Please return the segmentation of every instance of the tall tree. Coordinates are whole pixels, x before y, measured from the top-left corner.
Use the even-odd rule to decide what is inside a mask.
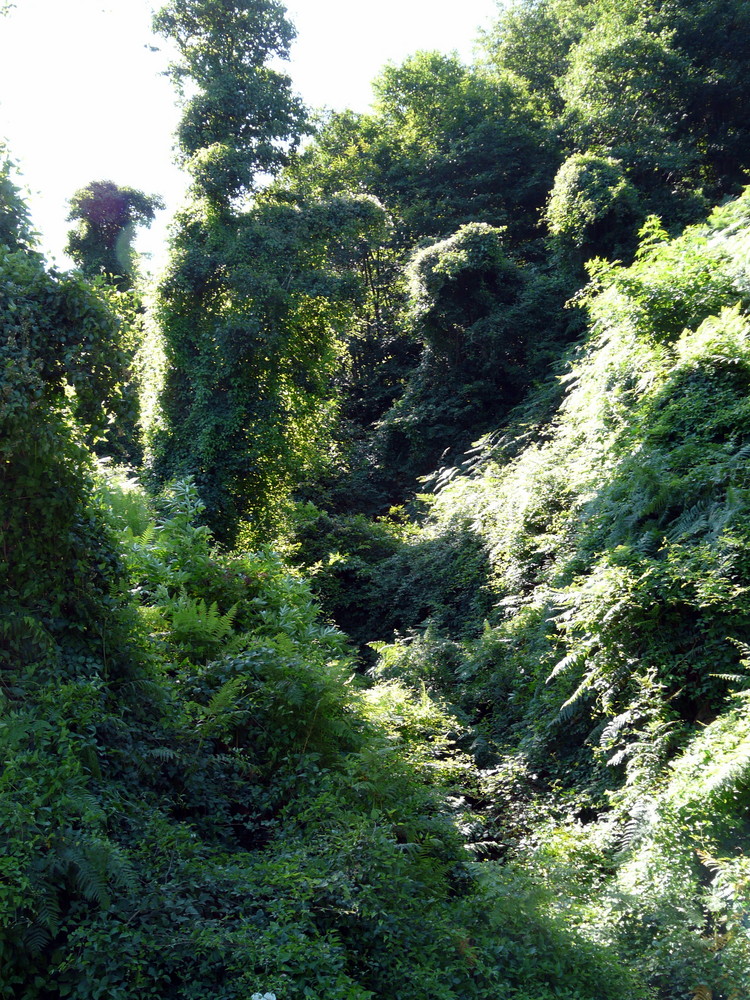
[[[12,250],[29,250],[33,248],[35,239],[27,206],[21,197],[14,181],[14,166],[4,143],[0,141],[0,244]],[[4,12],[0,8],[0,16]]]
[[[702,217],[708,203],[739,190],[748,166],[748,129],[745,109],[750,94],[746,38],[750,25],[750,10],[744,0],[517,0],[504,6],[493,29],[484,37],[488,60],[501,71],[510,71],[525,81],[544,106],[551,125],[556,123],[568,154],[590,154],[619,159],[649,210],[657,212],[676,225]]]
[[[187,98],[177,136],[180,155],[193,177],[193,204],[178,217],[173,239],[171,263],[159,290],[159,312],[168,367],[162,394],[162,426],[153,439],[153,469],[159,478],[191,474],[207,507],[206,515],[220,540],[232,543],[242,522],[257,538],[271,535],[285,497],[312,458],[328,426],[334,405],[330,385],[335,358],[335,341],[347,314],[347,302],[361,293],[354,273],[366,233],[382,224],[382,209],[370,199],[336,198],[306,205],[257,195],[261,177],[280,169],[305,127],[304,111],[286,76],[269,66],[270,61],[287,55],[293,32],[277,0],[174,0],[156,16],[155,26],[175,41],[180,57],[171,72]],[[255,200],[242,212],[240,199],[252,195]]]
[[[475,222],[507,226],[510,241],[526,240],[536,232],[539,214],[559,160],[554,135],[543,121],[541,108],[518,78],[463,65],[456,57],[433,52],[420,52],[398,65],[387,65],[373,83],[374,111],[370,115],[335,114],[325,123],[315,141],[292,167],[293,181],[323,194],[343,190],[365,190],[379,198],[394,216],[394,237],[410,252],[415,241],[425,236],[444,239],[460,225]]]
[[[150,226],[157,210],[164,207],[162,199],[133,188],[119,186],[110,180],[92,182],[74,193],[70,200],[68,220],[76,224],[69,232],[66,251],[86,277],[100,280],[99,290],[120,317],[120,343],[122,402],[118,420],[108,427],[105,435],[99,438],[95,446],[97,452],[129,465],[138,466],[143,458],[140,437],[140,396],[135,359],[143,339],[144,312],[140,294],[136,289],[137,261],[133,246],[133,239],[139,226]]]
[[[77,225],[69,232],[66,251],[86,276],[106,275],[120,289],[130,288],[133,282],[134,262],[132,243],[137,227],[151,224],[157,210],[165,207],[162,198],[132,188],[120,186],[111,181],[94,181],[74,193],[70,200],[69,220]]]
[[[196,195],[206,197],[213,206],[228,211],[234,199],[253,190],[260,175],[274,173],[287,161],[288,153],[305,132],[306,112],[300,100],[293,94],[289,77],[270,65],[275,60],[286,60],[295,33],[282,4],[274,0],[171,0],[154,16],[154,29],[175,42],[179,56],[170,71],[184,102],[183,116],[176,135],[181,162],[193,176]]]
[[[116,562],[99,517],[87,499],[86,476],[90,459],[84,440],[102,432],[121,401],[119,379],[122,366],[118,320],[80,275],[65,275],[46,269],[41,255],[26,246],[29,236],[24,205],[4,163],[0,165],[0,220],[16,219],[15,226],[4,225],[0,233],[0,490],[0,656],[6,693],[20,683],[24,668],[38,660],[50,665],[49,651],[57,649],[59,673],[70,678],[87,671],[86,654],[104,647],[102,628],[112,609],[110,591]]]

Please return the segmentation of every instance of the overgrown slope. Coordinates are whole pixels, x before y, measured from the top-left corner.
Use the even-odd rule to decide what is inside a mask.
[[[86,443],[116,410],[119,384],[118,321],[83,279],[49,272],[25,230],[23,209],[11,184],[4,205],[9,235],[0,250],[0,483],[0,996],[12,1000],[238,999],[271,992],[280,1000],[359,1000],[386,995],[402,1000],[490,1000],[500,993],[523,1000],[627,1000],[633,977],[615,956],[584,940],[545,910],[530,887],[521,896],[474,867],[462,844],[467,805],[456,794],[472,767],[456,749],[462,727],[439,703],[394,684],[360,690],[342,633],[322,621],[307,586],[270,551],[229,553],[214,546],[191,482],[175,482],[150,502],[136,482],[98,472]]]
[[[410,544],[465,533],[468,519],[487,556],[494,607],[469,639],[432,624],[386,648],[375,674],[412,678],[451,698],[478,722],[482,736],[477,746],[492,769],[486,780],[487,827],[498,849],[558,888],[571,919],[632,957],[669,1000],[690,995],[743,997],[750,979],[746,842],[750,784],[746,694],[748,654],[750,562],[750,327],[747,310],[750,281],[750,193],[673,241],[651,220],[632,267],[595,262],[584,298],[591,320],[590,335],[572,358],[562,403],[551,423],[534,423],[532,404],[518,417],[528,422],[485,453],[470,475],[456,475],[435,499],[429,521]]]

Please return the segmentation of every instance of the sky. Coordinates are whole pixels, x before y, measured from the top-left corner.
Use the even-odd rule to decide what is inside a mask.
[[[43,250],[63,267],[69,265],[62,253],[67,231],[67,200],[73,192],[94,180],[108,180],[164,197],[168,208],[139,239],[138,248],[159,263],[169,218],[182,199],[188,181],[172,163],[172,136],[179,114],[171,84],[163,74],[168,58],[166,44],[150,32],[151,14],[159,0],[14,0],[14,7],[0,22],[0,134],[21,171],[20,183],[27,195],[35,228],[41,233]],[[453,51],[470,61],[478,30],[489,25],[496,11],[497,0],[378,0],[377,4],[343,0],[288,0],[287,10],[298,31],[288,68],[295,89],[310,107],[367,109],[371,95],[369,83],[387,61],[399,62],[418,49]]]

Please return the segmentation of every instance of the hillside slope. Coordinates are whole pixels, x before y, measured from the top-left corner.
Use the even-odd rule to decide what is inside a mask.
[[[750,192],[672,241],[651,219],[632,267],[594,261],[591,286],[581,295],[590,315],[590,332],[570,362],[563,401],[551,422],[535,420],[533,402],[520,412],[514,430],[493,446],[485,441],[468,475],[448,470],[424,528],[380,569],[398,593],[399,572],[419,546],[467,537],[465,567],[485,596],[485,615],[451,632],[444,607],[382,650],[376,676],[407,678],[447,697],[479,725],[475,748],[485,769],[480,799],[486,817],[476,839],[541,884],[553,884],[560,910],[597,940],[607,940],[645,972],[660,997],[745,997],[750,979],[747,835],[750,780],[748,701],[750,638],[750,326],[747,311],[750,282]],[[412,591],[433,586],[440,573],[435,567],[408,580]],[[487,562],[475,570],[478,543]],[[544,413],[544,393],[535,406]]]

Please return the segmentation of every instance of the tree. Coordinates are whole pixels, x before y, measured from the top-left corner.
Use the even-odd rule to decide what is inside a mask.
[[[530,343],[541,326],[542,316],[549,306],[548,295],[535,268],[521,265],[509,257],[504,229],[475,222],[459,228],[452,236],[416,252],[407,267],[410,321],[414,332],[425,346],[402,396],[380,422],[378,444],[386,464],[398,464],[402,470],[401,488],[412,489],[415,477],[431,472],[447,449],[462,450],[480,435],[495,427],[519,399],[528,381],[527,363]]]
[[[386,66],[374,83],[375,102],[372,114],[362,115],[346,111],[327,116],[314,140],[294,159],[274,187],[286,197],[302,199],[365,191],[379,199],[391,222],[375,252],[366,260],[368,294],[358,303],[356,319],[347,337],[348,371],[342,385],[341,426],[337,433],[346,458],[340,468],[343,484],[328,486],[323,497],[313,493],[315,501],[347,509],[353,496],[367,495],[369,509],[382,512],[403,499],[403,483],[410,492],[415,475],[428,471],[423,464],[434,459],[470,427],[476,426],[477,411],[488,405],[484,390],[497,397],[492,380],[474,372],[465,391],[457,386],[456,370],[444,373],[445,355],[425,354],[425,341],[407,319],[405,267],[416,246],[449,238],[464,225],[505,226],[504,245],[516,252],[537,257],[542,246],[540,216],[560,158],[557,142],[525,85],[508,74],[463,65],[456,57],[421,51],[398,65]],[[390,447],[408,422],[410,439],[424,435],[430,457],[415,464],[404,459],[404,449]],[[443,408],[453,391],[462,409],[444,420]],[[426,391],[435,392],[435,406],[416,404]],[[387,423],[387,443],[381,447],[380,421]],[[439,383],[449,376],[451,392],[440,391]],[[440,446],[435,442],[443,431],[452,436]],[[476,368],[481,365],[481,347],[477,346]],[[410,386],[413,377],[423,388]]]
[[[132,240],[138,227],[152,223],[156,211],[165,207],[162,198],[132,188],[120,186],[111,181],[94,181],[71,196],[68,220],[78,224],[69,232],[66,251],[86,276],[106,275],[120,290],[132,287],[134,267]]]
[[[173,245],[172,262],[159,291],[159,317],[164,333],[168,368],[162,394],[163,428],[154,440],[155,471],[160,479],[191,473],[207,506],[208,521],[224,543],[234,540],[241,522],[245,522],[257,540],[274,534],[288,491],[327,446],[336,409],[333,375],[337,366],[337,341],[351,315],[350,302],[362,294],[354,268],[360,244],[370,226],[377,225],[383,210],[367,199],[335,199],[305,208],[263,202],[238,219],[231,240],[208,228],[198,216],[190,226],[185,216]]]
[[[510,72],[525,82],[540,102],[549,121],[554,121],[565,107],[556,83],[565,73],[570,47],[581,38],[587,4],[554,0],[517,0],[501,7],[495,24],[483,36],[483,47],[490,64],[503,72]]]
[[[95,650],[98,657],[104,646],[102,627],[115,605],[110,591],[116,574],[116,560],[98,515],[87,498],[89,455],[85,442],[100,434],[120,405],[119,378],[122,366],[118,320],[81,275],[65,275],[45,268],[42,255],[24,247],[28,235],[25,210],[4,164],[0,171],[0,219],[16,218],[15,230],[7,226],[0,239],[0,416],[0,655],[6,692],[12,690],[28,664],[39,660],[72,677],[87,669],[86,655]]]
[[[485,35],[485,50],[490,63],[503,73],[509,71],[523,80],[543,107],[549,124],[558,129],[568,154],[592,154],[618,159],[650,211],[657,212],[676,227],[702,217],[709,203],[739,191],[748,166],[748,56],[743,40],[750,29],[750,9],[742,0],[645,0],[518,0],[502,8],[494,28]]]
[[[12,250],[31,250],[35,243],[35,236],[32,230],[29,212],[13,180],[14,164],[8,155],[5,144],[0,141],[0,244]]]
[[[126,464],[139,465],[143,457],[139,431],[140,407],[135,358],[143,339],[143,304],[133,284],[137,271],[132,243],[137,227],[151,224],[157,210],[164,207],[162,199],[128,187],[122,187],[110,181],[94,181],[71,196],[68,220],[78,223],[69,233],[66,251],[86,277],[100,281],[100,291],[120,319],[121,403],[119,419],[108,427],[106,433],[95,445],[96,452]]]
[[[644,215],[637,190],[625,175],[621,162],[613,158],[588,153],[569,156],[558,172],[546,210],[546,217],[552,236],[553,247],[562,264],[572,266],[578,280],[583,280],[585,262],[595,256],[630,257],[635,250],[637,231]]]
[[[154,29],[175,42],[179,55],[170,72],[184,101],[183,116],[176,135],[180,159],[194,178],[195,193],[227,211],[235,198],[254,190],[258,176],[275,173],[285,162],[306,128],[306,112],[300,100],[292,93],[289,77],[269,65],[274,60],[287,60],[294,32],[281,3],[276,0],[172,0],[154,16]]]
[[[335,409],[332,381],[338,339],[350,310],[349,302],[363,295],[357,269],[373,232],[383,225],[383,211],[372,199],[342,197],[310,202],[269,194],[259,197],[260,173],[271,173],[284,163],[304,128],[304,112],[286,76],[268,67],[269,60],[286,56],[293,32],[276,0],[237,0],[220,4],[197,0],[174,0],[156,16],[155,26],[175,40],[180,56],[172,72],[181,88],[197,90],[187,101],[177,137],[182,158],[193,175],[193,204],[177,218],[170,266],[159,290],[159,315],[168,367],[162,394],[162,426],[152,438],[153,470],[159,479],[192,474],[207,508],[206,516],[221,542],[231,543],[244,522],[257,540],[274,534],[286,495],[318,452],[324,451]],[[239,198],[253,194],[255,200],[242,212]]]
[[[423,237],[445,238],[463,223],[507,224],[511,243],[537,235],[538,216],[558,162],[555,138],[541,120],[539,108],[522,83],[507,74],[491,74],[474,67],[464,66],[456,57],[421,51],[398,65],[388,65],[374,81],[374,111],[371,115],[336,114],[324,123],[317,138],[291,167],[292,182],[316,193],[364,190],[378,198],[394,216],[394,238],[401,249],[411,251],[415,241]]]
[[[697,154],[678,127],[683,108],[685,87],[690,78],[690,67],[685,55],[674,47],[668,32],[656,32],[647,25],[631,25],[619,14],[602,20],[569,52],[569,67],[559,86],[566,103],[565,119],[567,131],[579,151],[591,150],[623,160],[634,174],[646,183],[655,172],[675,183],[689,174]]]

